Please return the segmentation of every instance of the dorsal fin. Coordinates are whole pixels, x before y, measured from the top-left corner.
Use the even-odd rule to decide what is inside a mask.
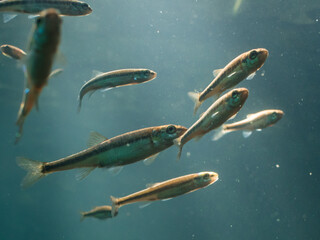
[[[213,76],[215,77],[224,69],[216,69],[214,70],[213,71]]]
[[[92,131],[91,133],[90,131],[90,135],[89,138],[87,142],[87,147],[91,147],[100,143],[106,140],[107,140],[107,138],[97,132]]]
[[[104,73],[98,70],[93,70],[92,73],[92,78],[93,78],[101,74],[102,74]]]
[[[160,184],[158,183],[150,183],[146,184],[146,186],[147,188],[154,187]]]

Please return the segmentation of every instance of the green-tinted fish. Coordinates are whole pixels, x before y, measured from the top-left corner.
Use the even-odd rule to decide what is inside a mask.
[[[11,45],[5,44],[6,45],[1,45],[0,48],[1,51],[4,56],[17,60],[19,60],[23,59],[26,55],[26,53],[24,51],[17,47]]]
[[[179,177],[155,184],[150,187],[140,191],[121,198],[115,198],[111,196],[112,204],[112,214],[116,213],[120,207],[129,204],[139,202],[144,202],[170,199],[184,194],[189,193],[194,191],[208,186],[212,184],[218,180],[218,174],[214,172],[201,172],[199,173],[191,174]]]
[[[82,221],[87,217],[92,217],[103,220],[106,219],[111,218],[117,216],[118,212],[117,210],[114,214],[114,216],[112,216],[112,207],[110,206],[99,206],[87,212],[81,212],[81,221]]]
[[[152,80],[157,76],[156,72],[148,69],[120,69],[122,70],[117,70],[104,73],[100,73],[96,76],[87,82],[82,86],[80,90],[78,99],[79,103],[78,111],[80,111],[83,96],[90,91],[92,95],[92,93],[97,90],[100,89],[108,90],[113,88],[131,85],[142,83]]]
[[[81,16],[90,14],[93,11],[87,3],[75,0],[4,0],[0,2],[0,12],[5,12],[24,13],[36,15],[40,12],[46,9],[53,8],[59,11],[59,15],[72,16]],[[4,14],[4,23],[9,21],[17,15],[15,14]]]
[[[268,127],[273,125],[281,119],[284,114],[285,113],[281,110],[276,110],[272,109],[270,110],[266,110],[262,111],[252,114],[247,115],[247,118],[238,122],[233,123],[229,124],[224,124],[217,133],[213,136],[213,140],[217,140],[219,139],[224,135],[230,132],[241,130],[243,131],[243,136],[246,138],[250,136],[254,130],[261,131],[261,129]]]
[[[164,126],[150,127],[130,132],[108,139],[96,133],[91,135],[88,144],[89,148],[80,152],[52,162],[39,162],[20,157],[16,160],[19,166],[28,171],[28,173],[22,183],[22,187],[30,186],[38,180],[48,174],[55,172],[78,168],[85,168],[81,177],[82,179],[89,174],[94,168],[107,168],[123,166],[129,164],[148,158],[147,162],[154,160],[158,153],[173,145],[173,140],[178,137],[179,137],[186,131],[185,127],[177,125],[162,125]]]
[[[268,50],[261,48],[251,50],[240,55],[234,59],[227,65],[223,69],[215,70],[214,73],[215,77],[208,87],[200,93],[190,92],[188,93],[190,97],[195,103],[194,114],[203,102],[208,98],[214,96],[218,98],[224,91],[233,87],[246,78],[250,79],[254,76],[255,72],[261,68],[268,56]]]
[[[43,87],[47,85],[48,78],[49,78],[55,55],[57,51],[60,41],[61,25],[62,21],[55,9],[48,9],[41,12],[34,25],[33,28],[26,57],[24,58],[26,82],[23,98],[18,115],[17,124],[19,127],[19,131],[16,135],[16,143],[18,142],[22,134],[22,130],[25,119],[35,104],[37,105],[39,95]]]
[[[210,131],[219,127],[226,121],[237,114],[237,113],[242,107],[246,100],[248,96],[248,90],[245,88],[240,88],[230,91],[225,94],[212,104],[188,130],[180,137],[175,139],[174,142],[179,148],[178,159],[180,159],[181,154],[184,144],[194,138],[198,139]]]

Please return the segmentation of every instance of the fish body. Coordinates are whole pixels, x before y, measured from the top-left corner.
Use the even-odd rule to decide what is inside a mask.
[[[26,82],[23,98],[18,115],[17,124],[20,127],[16,137],[16,143],[18,142],[22,134],[22,128],[25,119],[35,104],[37,104],[38,98],[42,89],[46,85],[50,75],[55,55],[57,51],[60,42],[61,26],[62,21],[55,9],[48,9],[41,12],[34,25],[31,36],[27,53],[24,59]]]
[[[261,68],[268,56],[268,51],[262,47],[257,49],[253,49],[247,52],[243,53],[234,59],[229,63],[222,69],[213,71],[216,76],[213,80],[201,93],[197,93],[189,92],[189,96],[195,102],[194,115],[202,103],[202,102],[211,97],[215,96],[217,97],[226,90],[231,88],[235,86],[240,82],[249,76],[253,74]]]
[[[183,146],[189,141],[194,138],[200,138],[204,135],[212,130],[217,128],[221,126],[227,120],[235,115],[241,109],[245,102],[248,96],[249,91],[245,88],[239,88],[230,91],[222,96],[209,107],[191,127],[180,137],[174,140],[175,145],[179,147],[178,159],[180,158]]]
[[[157,154],[162,151],[173,145],[173,140],[181,135],[186,131],[185,127],[177,125],[162,125],[164,126],[151,127],[129,132],[110,139],[104,138],[102,142],[98,143],[87,149],[77,153],[52,162],[39,162],[23,158],[17,158],[18,165],[28,171],[26,178],[22,181],[22,186],[28,186],[32,184],[42,177],[50,173],[72,169],[79,168],[87,168],[88,173],[96,167],[103,168],[101,167],[108,168],[122,166],[146,159]]]
[[[260,130],[273,125],[281,119],[284,114],[285,113],[281,110],[271,109],[270,110],[266,110],[258,112],[253,114],[249,114],[246,119],[233,123],[229,124],[225,124],[223,125],[220,133],[219,132],[214,136],[213,140],[217,140],[225,134],[231,132],[235,131],[240,130],[244,131],[244,136],[247,137],[251,134],[252,131],[256,130]]]
[[[81,212],[81,221],[85,219],[83,218],[91,217],[103,220],[106,219],[111,218],[117,216],[118,212],[117,210],[114,214],[114,216],[112,216],[112,207],[110,206],[98,206],[87,212]]]
[[[0,2],[0,12],[12,12],[17,13],[38,14],[42,11],[46,9],[53,8],[58,10],[60,15],[71,16],[81,16],[90,14],[93,11],[87,3],[75,0],[4,0]]]
[[[17,60],[19,60],[23,59],[26,55],[26,53],[24,51],[17,47],[11,45],[5,44],[6,45],[1,45],[0,48],[1,51],[4,56]]]
[[[93,93],[95,91],[99,89],[104,89],[106,90],[118,87],[138,84],[153,80],[157,75],[154,71],[147,69],[120,69],[122,70],[117,70],[99,74],[87,82],[82,86],[80,90],[78,100],[79,98],[79,110],[80,110],[83,96],[89,92]]]
[[[121,198],[117,198],[111,197],[113,203],[112,208],[112,212],[116,212],[120,207],[129,204],[139,202],[146,202],[151,201],[164,200],[179,196],[208,186],[218,180],[218,174],[214,172],[200,172],[179,177],[168,180],[163,182],[157,183],[148,188]]]

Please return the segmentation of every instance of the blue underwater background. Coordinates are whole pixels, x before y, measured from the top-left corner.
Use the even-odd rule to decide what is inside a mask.
[[[320,73],[320,4],[319,0],[267,1],[247,0],[227,1],[223,0],[129,1],[87,0],[94,13],[83,17],[63,17],[62,34],[60,49],[66,59],[65,65],[57,63],[54,68],[63,67],[65,72],[50,81],[39,97],[39,113],[34,108],[25,121],[23,137],[18,145],[13,145],[17,128],[15,124],[24,86],[24,76],[20,66],[13,60],[0,55],[0,171],[0,239],[114,239],[184,239],[205,239],[320,240],[320,127],[319,77]],[[161,153],[152,165],[146,166],[141,162],[126,166],[119,175],[115,176],[105,169],[95,169],[84,181],[75,180],[76,170],[60,172],[48,176],[26,190],[19,186],[26,172],[16,165],[16,156],[22,156],[41,161],[53,161],[85,149],[90,131],[96,131],[109,138],[130,131],[146,127],[168,124],[178,124],[189,127],[198,119],[193,116],[193,104],[187,95],[188,91],[203,90],[213,79],[212,70],[223,67],[241,53],[260,46],[269,50],[269,57],[253,80],[241,82],[238,86],[249,88],[249,98],[233,122],[242,119],[248,114],[267,109],[282,109],[286,115],[275,125],[244,139],[240,132],[230,133],[217,142],[211,141],[212,131],[197,142],[193,140],[185,144],[180,162],[175,160],[178,149],[174,146]],[[204,189],[163,202],[155,202],[141,210],[136,203],[121,208],[117,217],[103,221],[89,218],[80,223],[80,211],[87,211],[96,206],[110,204],[110,195],[120,197],[143,189],[147,183],[158,182],[199,171],[214,171],[219,173],[219,181]],[[94,69],[104,72],[125,68],[148,68],[157,72],[157,79],[144,84],[120,88],[105,92],[96,92],[90,98],[84,97],[81,112],[77,113],[77,94],[84,82],[90,79]],[[25,49],[34,19],[21,14],[6,24],[0,23],[0,44],[9,44]],[[199,109],[200,114],[212,104],[209,98]],[[238,10],[234,10],[235,2],[240,3]]]

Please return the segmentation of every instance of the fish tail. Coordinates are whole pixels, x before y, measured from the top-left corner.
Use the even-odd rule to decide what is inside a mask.
[[[194,92],[188,92],[188,95],[195,104],[194,108],[194,112],[193,114],[195,115],[198,109],[201,105],[201,103],[199,99],[200,95],[200,93]]]
[[[79,113],[81,109],[82,103],[82,96],[79,95],[78,98],[78,103],[79,101],[78,108],[77,112]]]
[[[118,203],[118,199],[112,196],[110,196],[112,203],[112,209],[111,211],[112,217],[115,217],[118,211],[119,207],[120,207]]]
[[[232,131],[230,130],[226,130],[223,125],[217,129],[214,134],[212,138],[212,141],[216,141],[218,140],[228,133]]]
[[[81,223],[85,218],[85,212],[80,212],[81,216],[80,221]]]
[[[23,180],[21,184],[22,187],[25,188],[29,187],[39,180],[41,178],[45,176],[46,174],[42,172],[44,162],[35,161],[33,160],[22,157],[18,157],[17,160],[17,165],[27,171],[27,174]]]

